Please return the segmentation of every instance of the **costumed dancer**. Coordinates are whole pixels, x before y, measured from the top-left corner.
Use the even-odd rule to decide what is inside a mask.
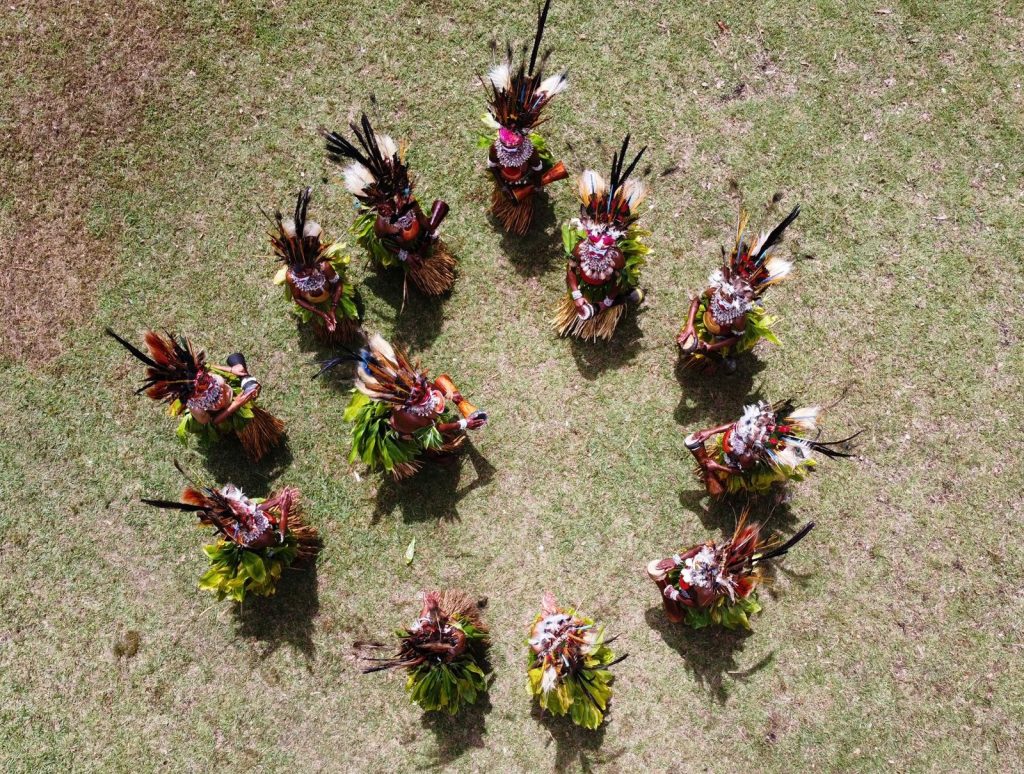
[[[284,431],[284,423],[255,403],[262,386],[248,371],[245,357],[239,352],[227,357],[227,366],[207,364],[205,352],[194,348],[190,340],[171,333],[146,332],[144,339],[149,355],[144,353],[108,328],[106,332],[146,366],[145,380],[135,394],[144,392],[150,399],[168,404],[168,412],[173,416],[181,416],[176,433],[183,442],[190,433],[205,443],[213,442],[228,434],[236,435],[248,457],[255,463],[281,442]]]
[[[736,370],[735,355],[749,351],[762,338],[779,344],[771,328],[776,319],[768,315],[761,302],[767,288],[786,278],[791,273],[792,263],[772,256],[772,250],[780,241],[786,228],[796,219],[801,209],[797,206],[771,233],[762,232],[752,247],[746,240],[747,213],[740,214],[734,247],[722,267],[710,275],[708,288],[700,295],[691,300],[687,321],[676,338],[688,366],[711,367],[721,361],[729,371]]]
[[[525,57],[525,46],[519,64],[515,67],[511,44],[507,47],[506,60],[487,73],[489,113],[485,120],[491,131],[481,137],[480,146],[488,148],[488,168],[494,176],[494,188],[491,198],[491,212],[505,230],[521,236],[527,233],[533,220],[536,196],[545,186],[569,176],[564,164],[555,161],[542,136],[534,130],[545,120],[541,114],[552,99],[566,88],[566,71],[544,79],[543,70],[550,52],[546,52],[537,60],[550,4],[547,0],[538,15],[537,28],[529,61]]]
[[[597,625],[593,619],[579,615],[574,609],[560,608],[552,594],[546,592],[542,599],[542,609],[531,626],[528,644],[528,672],[530,693],[538,698],[541,707],[557,716],[569,715],[575,724],[593,730],[600,726],[612,694],[611,683],[614,678],[608,668],[625,659],[626,654],[617,658],[608,646],[615,638],[605,639],[603,626]]]
[[[191,485],[183,491],[180,502],[143,498],[142,502],[155,507],[195,513],[201,525],[212,527],[219,538],[215,543],[204,546],[203,550],[210,562],[210,568],[199,580],[199,588],[214,593],[219,601],[228,598],[241,603],[248,593],[266,597],[273,595],[284,570],[296,564],[307,563],[314,559],[322,544],[317,530],[304,524],[301,515],[299,490],[288,486],[264,499],[250,498],[232,484],[219,488],[199,485],[189,479]],[[175,466],[188,478],[176,461]]]
[[[344,251],[345,244],[323,240],[322,226],[306,217],[313,188],[307,187],[299,193],[293,218],[285,219],[280,211],[274,213],[276,230],[270,234],[270,241],[277,259],[284,264],[274,278],[275,284],[283,285],[286,298],[296,304],[297,314],[304,324],[312,322],[316,336],[327,341],[340,342],[353,340],[359,334],[359,316],[355,301],[355,286],[347,281],[347,268],[351,259]]]
[[[818,419],[821,409],[815,406],[796,408],[792,399],[773,405],[763,401],[746,406],[742,417],[734,422],[690,434],[684,442],[697,461],[699,477],[704,481],[708,494],[714,497],[741,491],[763,494],[792,480],[803,480],[816,463],[813,452],[832,458],[846,458],[854,455],[835,450],[860,433],[841,440],[828,442],[816,440]]]
[[[360,352],[346,355],[326,361],[317,375],[343,362],[357,362],[353,396],[344,414],[345,421],[353,423],[350,462],[361,460],[374,471],[384,470],[398,480],[411,476],[421,468],[424,460],[448,457],[459,449],[466,439],[466,431],[484,427],[488,416],[464,398],[449,376],[443,374],[433,381],[418,364],[412,365],[403,351],[394,348],[379,335],[374,334]]]
[[[762,538],[760,524],[747,524],[745,512],[731,539],[721,544],[709,541],[669,558],[651,561],[647,566],[648,575],[660,591],[667,618],[674,623],[682,623],[698,629],[715,623],[729,629],[750,628],[749,617],[762,609],[756,598],[756,588],[762,580],[764,562],[783,556],[815,527],[813,521],[807,524],[785,543]]]
[[[620,152],[613,155],[611,177],[608,183],[594,171],[586,170],[579,178],[578,191],[581,202],[581,215],[562,227],[563,244],[568,256],[566,282],[568,291],[557,310],[553,323],[560,336],[572,335],[585,339],[610,339],[626,308],[626,303],[638,304],[644,299],[643,291],[638,287],[640,272],[649,249],[640,239],[647,233],[637,227],[638,208],[646,193],[644,182],[628,179],[647,147],[642,149],[624,170],[629,138],[626,134]]]
[[[343,172],[346,188],[356,198],[360,212],[351,231],[377,264],[384,267],[402,266],[406,274],[424,294],[435,296],[448,292],[454,283],[456,261],[438,234],[440,225],[450,209],[443,200],[434,200],[429,219],[423,212],[413,193],[413,183],[405,160],[407,147],[397,145],[390,136],[375,133],[365,113],[360,124],[349,124],[359,147],[336,132],[321,130],[330,160],[344,167]]]
[[[483,624],[478,604],[461,591],[426,592],[419,617],[413,624],[397,633],[400,640],[399,653],[392,658],[366,660],[383,662],[362,670],[366,673],[401,667],[409,672],[406,687],[412,701],[426,711],[444,710],[453,716],[465,707],[473,704],[488,691],[487,673],[489,669],[486,652],[490,646],[487,627]]]

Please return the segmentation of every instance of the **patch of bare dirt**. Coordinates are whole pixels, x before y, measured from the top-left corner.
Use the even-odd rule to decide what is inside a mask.
[[[154,98],[167,67],[169,30],[162,26],[160,6],[134,0],[112,3],[101,0],[34,0],[12,4],[7,0],[0,30],[0,56],[8,97],[0,105],[0,171],[5,183],[0,220],[0,311],[5,323],[0,342],[0,356],[38,365],[60,354],[64,332],[92,314],[97,286],[111,265],[118,240],[102,201],[120,177],[102,157],[134,141],[146,103]]]

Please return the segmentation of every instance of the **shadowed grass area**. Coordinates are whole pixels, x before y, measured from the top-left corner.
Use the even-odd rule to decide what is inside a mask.
[[[605,172],[623,132],[649,145],[647,304],[604,346],[555,339],[547,322],[564,284],[558,223],[577,211],[568,182],[551,189],[553,214],[530,239],[510,244],[486,219],[489,184],[475,140],[485,101],[476,77],[490,65],[490,41],[531,35],[533,4],[382,3],[198,3],[145,7],[163,30],[157,88],[143,90],[129,136],[80,157],[72,183],[50,174],[37,196],[85,212],[115,248],[111,267],[73,302],[87,311],[60,334],[61,352],[44,367],[8,357],[0,372],[0,405],[9,440],[0,446],[0,761],[11,771],[235,768],[386,771],[433,767],[461,770],[1001,769],[1024,755],[1020,634],[1024,468],[1019,450],[1022,318],[1022,16],[997,2],[803,3],[554,2],[548,30],[554,66],[571,66],[571,89],[554,103],[546,137],[574,173],[587,164]],[[301,184],[315,185],[312,213],[329,235],[344,236],[354,211],[316,136],[316,127],[341,128],[364,109],[393,136],[408,139],[420,199],[445,198],[453,207],[443,234],[462,262],[454,293],[437,305],[412,296],[401,314],[400,277],[375,274],[354,251],[368,326],[407,342],[432,373],[447,372],[492,419],[460,462],[397,486],[350,471],[341,380],[309,380],[325,352],[297,331],[277,286],[260,208],[288,205]],[[785,532],[812,518],[819,526],[778,572],[751,635],[680,631],[667,625],[643,564],[733,527],[735,511],[706,503],[681,441],[688,431],[732,418],[755,395],[835,404],[825,423],[836,436],[864,428],[854,462],[826,462],[768,522]],[[326,539],[315,574],[285,578],[277,598],[235,610],[197,591],[203,537],[186,519],[141,508],[137,498],[178,493],[174,457],[222,482],[230,478],[258,496],[283,483],[301,487],[308,519]],[[208,455],[177,444],[173,420],[132,392],[140,374],[102,332],[107,324],[134,338],[151,325],[187,332],[216,359],[240,348],[264,384],[263,403],[288,423],[289,448],[256,469],[223,451]],[[710,383],[678,369],[674,340],[690,294],[701,287],[744,204],[754,227],[773,224],[798,202],[804,207],[782,250],[799,259],[793,279],[769,292],[783,347],[762,347],[734,376]],[[353,643],[383,640],[416,613],[418,590],[451,585],[488,598],[495,676],[488,703],[463,720],[425,718],[405,700],[401,675],[360,675]],[[524,664],[525,632],[545,588],[606,623],[630,658],[618,666],[609,724],[594,736],[538,716],[530,706]],[[0,91],[0,120],[7,131],[52,94],[39,88],[65,35],[31,36],[36,17],[20,6],[0,17],[9,80]],[[3,229],[17,222],[16,196],[2,197]],[[19,145],[19,181],[36,159]],[[79,246],[87,236],[71,226],[60,237]],[[407,567],[402,554],[415,536],[416,560]]]

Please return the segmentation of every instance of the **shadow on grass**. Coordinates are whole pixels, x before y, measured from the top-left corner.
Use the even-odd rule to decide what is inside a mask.
[[[554,771],[561,772],[577,768],[585,772],[593,771],[597,767],[606,766],[625,753],[625,747],[611,752],[602,750],[608,719],[596,730],[588,730],[573,723],[568,715],[557,717],[543,711],[538,704],[533,702],[532,716],[547,729],[556,747]],[[611,702],[605,718],[610,718],[610,713],[614,707]]]
[[[502,251],[518,274],[529,277],[538,277],[551,271],[562,265],[561,237],[559,231],[553,205],[545,191],[535,198],[536,205],[533,222],[527,234],[521,236],[505,232],[501,225],[493,216],[489,214],[489,220],[493,228],[502,234],[500,243]]]
[[[676,422],[684,427],[685,434],[702,428],[689,426],[700,416],[711,417],[710,422],[716,424],[741,415],[744,405],[763,399],[760,386],[754,390],[755,377],[765,368],[765,364],[750,352],[738,358],[737,370],[730,375],[720,366],[714,371],[703,371],[688,366],[680,353],[678,357],[675,370],[677,380],[683,390],[675,414]]]
[[[219,487],[230,482],[244,490],[249,497],[264,497],[269,494],[274,480],[278,477],[292,464],[293,456],[285,436],[280,445],[268,453],[257,463],[252,462],[245,454],[239,441],[234,437],[225,437],[218,442],[200,450],[207,469]]]
[[[414,522],[429,520],[459,520],[458,503],[471,492],[490,483],[496,470],[476,449],[469,440],[463,446],[461,452],[447,459],[427,461],[419,472],[411,478],[396,482],[388,476],[384,477],[378,489],[372,523],[376,524],[397,509],[401,509],[403,521]],[[459,487],[463,469],[463,456],[468,457],[476,477],[464,487]]]
[[[736,631],[713,627],[696,630],[683,624],[674,624],[668,620],[662,606],[649,608],[645,615],[648,625],[659,634],[666,643],[680,654],[693,674],[700,688],[719,704],[724,705],[729,698],[729,689],[726,677],[732,680],[742,681],[771,664],[774,659],[774,650],[754,665],[744,668],[737,662],[737,657],[743,650],[752,632],[743,630]]]
[[[328,340],[316,334],[317,327],[310,323],[304,323],[296,317],[295,322],[295,331],[300,351],[311,355],[309,362],[309,372],[310,378],[318,370],[317,364],[343,353],[346,349],[357,350],[363,345],[362,327],[350,337],[338,341]],[[361,294],[357,288],[355,299],[360,321],[365,321],[366,317],[364,303]]]
[[[287,569],[280,580],[275,594],[270,597],[249,596],[242,605],[235,606],[236,632],[239,636],[259,642],[264,646],[259,656],[262,661],[272,656],[282,645],[290,645],[305,657],[308,671],[312,672],[312,663],[316,656],[313,640],[314,622],[319,610],[317,567],[314,562],[306,566],[295,567]]]
[[[679,503],[684,510],[696,514],[705,528],[709,530],[719,530],[725,536],[731,535],[744,510],[749,509],[748,520],[760,523],[768,530],[787,534],[793,532],[799,521],[798,515],[793,512],[788,502],[779,499],[779,492],[766,495],[751,495],[744,493],[733,495],[726,495],[718,499],[710,498],[693,474],[694,488],[679,491]]]
[[[486,717],[493,709],[488,695],[484,694],[476,703],[464,709],[454,717],[444,712],[425,712],[421,720],[422,725],[435,735],[436,747],[431,756],[430,768],[447,768],[468,750],[485,747]]]
[[[363,278],[363,285],[394,309],[392,342],[412,352],[428,347],[439,335],[444,318],[444,308],[450,294],[434,297],[423,295],[409,279],[408,294],[403,306],[403,271],[397,268],[376,270]],[[369,334],[378,330],[379,326],[365,324],[364,317],[364,326]]]
[[[616,329],[611,340],[594,342],[569,336],[571,350],[580,374],[587,380],[594,380],[606,371],[619,368],[631,362],[641,350],[643,333],[638,325],[637,315],[643,312],[631,307]]]

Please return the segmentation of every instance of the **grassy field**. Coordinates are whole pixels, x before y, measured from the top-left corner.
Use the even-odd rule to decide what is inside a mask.
[[[570,184],[555,187],[551,214],[527,241],[503,240],[484,216],[489,188],[475,144],[492,41],[531,35],[533,3],[357,2],[11,3],[0,16],[0,174],[0,246],[5,333],[0,388],[6,442],[0,445],[0,760],[3,771],[411,770],[606,771],[1007,770],[1024,756],[1022,501],[1022,153],[1024,18],[1020,2],[554,2],[547,41],[572,78],[545,132],[570,169],[605,168],[624,131],[650,146],[648,301],[605,346],[556,339],[547,324],[564,277],[557,223],[576,212]],[[395,136],[409,139],[421,199],[446,198],[453,208],[444,235],[462,261],[455,292],[439,304],[412,295],[402,314],[399,277],[374,273],[354,251],[368,326],[404,342],[436,373],[446,370],[493,419],[457,467],[431,470],[399,488],[349,469],[344,381],[309,381],[321,351],[298,331],[276,286],[260,208],[289,204],[301,184],[315,185],[314,218],[342,238],[354,211],[314,132],[343,126],[364,108]],[[732,418],[755,395],[834,404],[826,425],[835,436],[864,428],[855,461],[825,463],[768,522],[786,534],[809,518],[819,526],[785,563],[749,636],[686,631],[667,625],[644,563],[733,528],[735,507],[710,507],[691,471],[682,440],[688,431]],[[215,481],[235,481],[260,496],[281,483],[299,486],[327,544],[315,573],[290,575],[275,599],[236,610],[195,589],[204,537],[185,518],[141,508],[138,497],[177,494],[176,457]],[[263,403],[289,424],[289,450],[253,469],[229,448],[207,456],[176,442],[172,420],[132,392],[140,372],[102,332],[107,324],[134,338],[151,325],[188,332],[216,358],[241,348],[264,383]],[[800,258],[793,280],[770,293],[784,347],[763,347],[730,379],[705,380],[680,372],[673,341],[691,292],[700,289],[744,204],[756,226],[773,224],[798,201],[804,208],[782,251]],[[399,674],[361,676],[353,643],[384,638],[415,614],[417,591],[449,585],[486,597],[495,668],[489,703],[455,720],[425,716],[406,702]],[[545,588],[605,622],[631,657],[619,666],[610,722],[596,734],[539,716],[525,691],[524,636]],[[411,568],[402,556],[413,537],[418,548]]]

